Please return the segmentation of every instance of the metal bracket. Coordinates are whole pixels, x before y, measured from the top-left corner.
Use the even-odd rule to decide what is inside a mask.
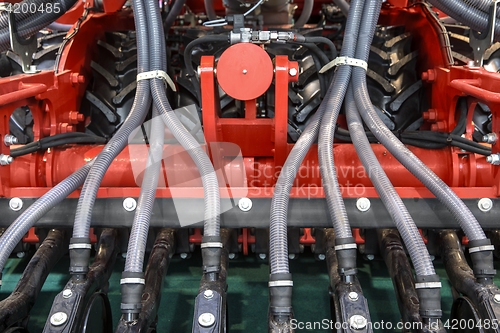
[[[473,50],[474,58],[474,67],[483,67],[484,54],[487,49],[493,44],[495,32],[496,19],[498,4],[500,0],[492,0],[489,10],[489,16],[487,28],[485,33],[480,33],[472,29],[470,30],[469,43]]]
[[[38,44],[37,40],[36,35],[30,37],[26,39],[19,36],[17,28],[17,24],[15,20],[15,15],[13,11],[9,11],[9,28],[11,47],[12,51],[18,55],[19,55],[21,62],[21,66],[24,73],[32,74],[40,71],[36,69],[36,66],[32,66],[32,62],[33,56],[36,52],[38,48]]]

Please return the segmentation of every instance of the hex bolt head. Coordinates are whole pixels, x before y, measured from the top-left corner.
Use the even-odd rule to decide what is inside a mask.
[[[4,143],[6,146],[10,146],[18,143],[18,138],[10,134],[6,134],[4,137]]]
[[[492,154],[486,157],[486,161],[491,164],[494,165],[500,165],[500,154],[498,153],[494,154]]]
[[[359,297],[358,293],[354,292],[350,292],[348,295],[349,300],[353,301],[357,301],[359,298]]]
[[[22,199],[18,198],[19,197],[14,197],[9,201],[9,205],[10,209],[14,211],[18,211],[22,209],[23,205],[23,203]]]
[[[238,206],[241,211],[246,212],[250,210],[251,210],[253,204],[251,199],[247,198],[241,198],[238,202]]]
[[[261,260],[265,260],[267,257],[266,253],[261,253],[258,255]]]
[[[354,315],[350,317],[349,322],[351,328],[356,330],[360,330],[365,328],[367,325],[367,319],[364,317],[360,315]]]
[[[480,211],[484,212],[488,212],[492,209],[493,205],[493,203],[491,199],[489,198],[481,198],[478,202],[478,207]]]
[[[70,298],[73,295],[71,289],[66,289],[64,290],[63,290],[62,294],[63,298],[68,299],[66,298]]]
[[[318,259],[322,261],[326,259],[326,255],[324,254],[318,254]]]
[[[496,143],[498,138],[496,134],[497,133],[489,133],[485,135],[484,135],[482,139],[483,142],[490,144],[494,144]]]
[[[236,254],[234,253],[229,253],[228,256],[229,259],[232,260],[236,258]]]
[[[493,298],[494,302],[496,303],[500,303],[500,294],[495,294]]]
[[[371,206],[371,203],[369,199],[367,198],[362,197],[362,198],[357,199],[356,204],[357,209],[362,212],[365,212],[369,210]]]
[[[14,159],[10,155],[0,154],[0,165],[4,166],[12,163]]]
[[[375,256],[372,254],[367,254],[366,257],[366,259],[370,261],[374,260]]]
[[[293,77],[297,75],[298,72],[296,68],[290,68],[289,71],[289,75]]]
[[[68,317],[66,313],[62,312],[56,312],[58,313],[54,313],[50,318],[50,321],[51,325],[56,326],[60,326],[64,324],[67,321]]]
[[[126,211],[131,212],[135,210],[137,206],[137,203],[135,199],[130,197],[126,198],[125,198],[123,202],[123,206]]]
[[[180,258],[182,259],[186,259],[188,256],[188,254],[186,253],[180,253]]]
[[[291,252],[288,256],[290,260],[294,260],[296,258],[296,254],[292,253]]]
[[[215,316],[211,313],[204,313],[200,315],[198,319],[198,323],[203,327],[210,327],[214,325],[215,321]]]
[[[211,290],[205,290],[203,295],[205,299],[212,299],[214,296],[214,292]]]
[[[24,258],[26,254],[24,251],[20,251],[22,252],[17,252],[16,255],[18,258]]]

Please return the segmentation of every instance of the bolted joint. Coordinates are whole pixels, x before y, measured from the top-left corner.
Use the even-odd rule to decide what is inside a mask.
[[[126,271],[122,273],[120,282],[121,284],[121,296],[122,294],[121,308],[124,318],[129,319],[135,319],[140,312],[142,308],[142,296],[144,289],[145,280],[144,279],[144,274],[141,272],[126,272]]]
[[[202,255],[203,269],[205,274],[210,273],[220,273],[221,267],[222,244],[220,236],[203,236],[201,245]]]
[[[70,262],[70,266],[69,271],[71,275],[84,275],[88,273],[89,267],[88,268],[90,257],[91,247],[90,238],[71,238],[69,248]]]
[[[484,135],[482,139],[483,142],[490,144],[495,144],[497,142],[498,138],[496,134],[497,133],[489,133],[485,135]]]
[[[491,164],[494,165],[500,165],[500,154],[498,153],[494,153],[496,154],[492,154],[486,157],[486,161]]]
[[[290,318],[293,313],[292,308],[292,294],[293,284],[292,275],[289,273],[281,273],[277,274],[271,274],[269,281],[270,309],[270,314],[278,321],[285,321]]]
[[[0,164],[1,166],[5,166],[10,164],[12,163],[14,159],[10,155],[0,154]]]
[[[346,238],[337,238],[335,241],[335,249],[338,261],[338,267],[339,273],[344,280],[348,281],[350,276],[356,275],[357,271],[356,256],[357,258],[357,246],[353,237]]]
[[[435,275],[421,276],[417,275],[415,287],[419,298],[419,312],[422,318],[432,319],[435,318],[439,319],[442,315],[441,304],[441,296],[440,292],[441,284],[439,276],[436,273]]]
[[[482,239],[478,240],[469,240],[469,252],[471,257],[474,275],[477,279],[482,280],[490,280],[495,276],[496,272],[493,265],[493,253],[494,247],[489,239]]]
[[[18,143],[18,139],[14,135],[8,134],[7,133],[4,137],[4,142],[5,146],[9,146],[14,145]]]

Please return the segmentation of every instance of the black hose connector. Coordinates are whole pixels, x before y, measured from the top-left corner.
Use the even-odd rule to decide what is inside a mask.
[[[337,256],[338,262],[338,269],[339,273],[344,280],[349,277],[357,274],[357,262],[356,264],[357,250],[355,240],[352,236],[347,238],[337,238],[335,241],[335,248]]]
[[[435,274],[433,275],[419,276],[418,274],[416,277],[416,283],[415,287],[419,298],[419,312],[421,317],[425,319],[440,319],[442,315],[441,304],[440,281],[439,275]]]
[[[494,248],[491,243],[490,239],[469,240],[469,252],[471,257],[474,275],[479,282],[490,281],[495,277],[496,271],[493,265],[493,252]]]
[[[87,274],[89,270],[89,264],[91,248],[91,243],[89,238],[81,237],[83,238],[71,238],[69,248],[70,262],[70,266],[69,270],[70,274],[78,276]]]
[[[269,290],[270,298],[270,312],[277,322],[284,322],[288,320],[292,314],[292,288],[293,290],[292,281],[292,274],[288,273],[280,273],[276,274],[270,274],[269,284],[270,292]]]
[[[127,321],[134,320],[140,312],[142,308],[142,296],[144,289],[144,272],[126,272],[126,271],[122,273],[121,280],[121,293],[122,297],[121,306],[122,313],[124,317]]]
[[[203,270],[205,274],[213,273],[220,274],[221,266],[222,244],[220,236],[203,236],[201,245],[202,249]]]

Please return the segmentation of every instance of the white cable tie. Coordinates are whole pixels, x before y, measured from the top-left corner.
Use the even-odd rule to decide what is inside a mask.
[[[363,68],[365,71],[368,69],[368,65],[366,61],[359,59],[344,56],[342,57],[338,57],[333,60],[321,68],[319,72],[321,74],[329,70],[334,67],[344,65],[354,66]]]
[[[415,283],[415,288],[418,289],[431,289],[440,288],[442,287],[441,282],[424,282],[420,283]]]
[[[337,245],[334,247],[335,251],[350,249],[357,249],[357,244],[355,243],[349,243],[347,244]]]
[[[138,74],[136,79],[137,81],[153,79],[157,78],[158,79],[162,79],[165,83],[167,85],[175,92],[177,91],[174,83],[170,77],[165,71],[159,70],[153,70],[155,71],[151,71],[140,73]]]
[[[90,249],[92,248],[91,244],[85,243],[76,243],[74,244],[70,244],[69,247],[70,251],[72,249]]]
[[[120,280],[120,284],[145,284],[145,279],[141,278],[123,278]]]
[[[203,242],[205,243],[201,243],[200,247],[203,248],[223,248],[223,244],[220,242]]]
[[[494,245],[485,245],[483,246],[473,247],[469,249],[469,253],[481,252],[482,251],[494,251]]]
[[[268,284],[269,287],[293,287],[293,281],[289,280],[278,280],[276,281],[270,281]]]

